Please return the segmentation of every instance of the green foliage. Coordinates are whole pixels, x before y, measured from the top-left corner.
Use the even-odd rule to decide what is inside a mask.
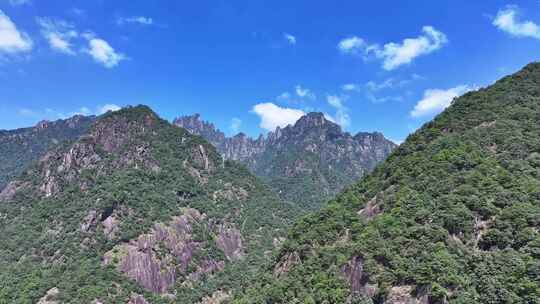
[[[119,130],[110,140],[126,137],[126,141],[112,154],[99,145],[95,149],[102,159],[99,166],[79,169],[75,179],[69,179],[59,173],[58,179],[63,191],[50,197],[44,197],[39,188],[44,181],[42,166],[47,165],[57,169],[63,158],[53,159],[51,163],[37,164],[20,177],[21,181],[27,182],[31,185],[18,192],[14,200],[0,205],[0,303],[36,303],[51,287],[59,287],[61,303],[90,303],[96,298],[105,303],[126,303],[131,293],[143,294],[151,303],[193,303],[219,289],[238,290],[250,283],[259,267],[266,261],[266,251],[273,250],[272,240],[282,235],[297,211],[293,206],[285,205],[242,166],[232,162],[222,162],[221,158],[207,142],[161,120],[146,107],[140,106],[106,114],[100,118],[88,133],[95,137],[83,137],[76,143],[93,142],[104,125],[106,130]],[[185,207],[195,208],[218,222],[231,223],[241,230],[246,256],[239,262],[227,262],[224,271],[203,278],[190,286],[179,283],[171,287],[170,292],[176,294],[176,300],[150,294],[111,266],[102,266],[102,260],[106,252],[147,232],[157,223],[168,223],[172,217],[181,214]],[[119,235],[111,240],[107,239],[99,228],[90,232],[82,232],[81,224],[92,209],[107,215],[118,210],[120,215]],[[242,200],[222,198],[215,199],[213,194],[228,187],[245,189],[248,197]],[[211,257],[224,261],[224,254],[215,246],[209,246],[204,253],[194,257],[190,267],[196,267],[201,260]],[[197,240],[204,241],[214,237],[208,227],[195,226],[193,234]],[[196,159],[201,147],[205,149],[211,168],[207,170]],[[200,180],[186,168],[186,164],[198,170],[204,180]],[[56,151],[61,154],[70,150],[67,144]],[[125,161],[131,155],[144,156],[131,162]],[[151,170],[150,164],[158,164],[160,170]],[[91,186],[81,190],[82,184]],[[129,127],[122,130],[123,122]]]
[[[93,117],[76,116],[67,120],[60,120],[53,122],[48,122],[45,127],[35,127],[13,130],[0,130],[0,190],[11,180],[19,175],[35,161],[41,157],[46,151],[62,142],[74,140],[82,134],[87,131],[94,119]]]
[[[364,277],[379,290],[372,300],[379,304],[385,299],[393,286],[410,285],[422,288],[433,303],[537,303],[540,298],[539,262],[540,198],[540,64],[535,63],[485,89],[481,89],[454,100],[452,106],[413,134],[382,164],[371,174],[339,195],[324,209],[297,222],[291,230],[282,250],[254,284],[236,299],[234,303],[308,303],[313,300],[317,303],[342,303],[349,293],[348,284],[340,269],[354,256],[362,256]],[[301,257],[284,278],[272,275],[274,268],[289,253],[296,253]],[[369,219],[358,214],[370,202],[375,202],[382,212]]]

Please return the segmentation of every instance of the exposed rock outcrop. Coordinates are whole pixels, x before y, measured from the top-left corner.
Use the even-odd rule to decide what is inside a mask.
[[[0,202],[6,202],[12,200],[15,196],[18,190],[24,188],[29,183],[26,183],[18,181],[13,181],[8,184],[0,193]]]
[[[12,180],[27,169],[53,147],[63,142],[74,140],[86,132],[95,120],[95,116],[88,117],[76,115],[68,119],[53,121],[41,121],[33,127],[10,130],[0,130],[0,189],[4,188],[8,182]]]
[[[219,304],[224,303],[232,298],[231,293],[220,290],[214,292],[211,296],[204,297],[201,302],[198,303],[200,304]]]
[[[349,262],[341,267],[341,274],[350,285],[351,293],[350,299],[359,296],[363,296],[367,298],[371,298],[374,297],[378,290],[377,285],[371,284],[368,283],[368,278],[364,271],[364,262],[361,256],[354,256]]]
[[[287,274],[290,270],[290,269],[301,262],[299,254],[296,252],[290,252],[286,254],[285,254],[276,265],[274,269],[273,273],[275,277],[280,277]]]
[[[59,304],[58,297],[60,293],[60,290],[56,287],[54,287],[47,291],[47,293],[36,303],[39,304]]]
[[[240,231],[234,227],[230,228],[224,226],[220,226],[216,242],[218,247],[222,250],[229,261],[233,261],[242,258],[244,254],[243,252],[242,239]]]
[[[429,304],[429,299],[428,295],[424,294],[420,294],[415,297],[411,294],[415,290],[414,286],[408,285],[403,285],[401,286],[395,286],[391,288],[386,299],[385,304]]]
[[[196,209],[186,208],[182,215],[176,217],[168,224],[156,224],[150,232],[142,235],[128,243],[119,245],[105,254],[103,264],[108,265],[116,265],[117,269],[149,291],[164,294],[172,284],[177,283],[179,279],[194,281],[198,281],[203,275],[210,274],[223,270],[226,261],[220,261],[209,258],[204,258],[194,261],[194,257],[201,253],[206,251],[211,244],[203,241],[195,240],[194,231],[210,231],[215,227],[213,220],[207,219],[206,215],[199,213]],[[217,227],[215,245],[222,250],[228,261],[234,261],[242,258],[244,254],[241,235],[239,230],[224,224]]]
[[[126,304],[149,304],[143,296],[137,294],[133,294],[130,299],[128,303]]]
[[[373,169],[380,161],[384,160],[396,146],[380,133],[359,133],[353,136],[341,130],[340,126],[326,119],[322,113],[310,113],[300,118],[295,124],[269,132],[266,138],[261,135],[255,140],[242,133],[232,137],[227,137],[212,124],[201,120],[199,115],[179,117],[173,123],[209,140],[225,158],[242,162],[246,165],[257,175],[263,178],[286,200],[308,204],[307,209],[316,209],[331,196]],[[308,192],[304,189],[317,189]]]

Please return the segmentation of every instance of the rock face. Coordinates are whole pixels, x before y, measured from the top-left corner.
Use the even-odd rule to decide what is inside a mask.
[[[272,240],[282,238],[292,218],[300,214],[295,207],[283,202],[243,166],[235,162],[225,162],[210,143],[160,118],[146,106],[127,107],[100,116],[88,130],[73,142],[55,147],[43,154],[35,164],[11,182],[0,194],[0,302],[19,303],[37,303],[54,282],[60,288],[59,301],[76,303],[122,303],[143,304],[161,298],[164,302],[199,303],[222,303],[254,276],[257,268],[270,258],[265,253],[273,248]],[[56,295],[52,294],[43,299],[53,304]],[[28,292],[29,286],[44,293]],[[45,122],[38,127],[49,128]]]
[[[42,156],[52,147],[66,141],[71,141],[77,138],[88,130],[91,125],[96,119],[92,116],[88,117],[77,115],[68,119],[53,121],[41,121],[33,127],[13,130],[0,130],[0,191],[8,182],[28,168],[31,163],[39,159]]]
[[[174,124],[206,139],[212,143],[225,158],[242,162],[249,167],[251,171],[268,182],[271,187],[284,199],[297,203],[308,209],[318,209],[322,203],[342,189],[373,169],[380,162],[385,159],[396,146],[380,133],[369,133],[361,132],[353,136],[345,132],[336,124],[326,119],[322,113],[309,113],[301,118],[293,125],[270,132],[266,138],[261,135],[257,139],[253,139],[242,133],[228,138],[212,124],[201,120],[198,114],[176,118]]]
[[[59,289],[56,287],[55,287],[47,291],[47,293],[36,303],[39,304],[57,304],[61,303],[57,299],[60,293]]]
[[[149,291],[155,293],[165,293],[171,285],[175,284],[181,277],[188,280],[195,281],[199,280],[202,275],[211,274],[224,268],[226,262],[210,258],[206,259],[201,263],[193,265],[192,260],[194,256],[203,254],[211,244],[204,241],[195,240],[194,234],[198,231],[212,231],[214,221],[207,219],[206,215],[200,213],[195,209],[187,208],[182,215],[175,217],[168,225],[157,223],[150,232],[142,235],[126,244],[120,244],[104,255],[104,265],[116,265],[117,269],[125,274]],[[215,245],[222,250],[228,260],[232,261],[242,258],[243,254],[241,235],[237,229],[227,229],[219,228],[216,232],[217,236]]]

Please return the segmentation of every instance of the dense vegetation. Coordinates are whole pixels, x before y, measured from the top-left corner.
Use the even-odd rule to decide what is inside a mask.
[[[93,125],[88,133],[73,144],[67,144],[54,150],[47,159],[35,165],[18,179],[22,185],[12,200],[0,203],[0,297],[0,303],[35,303],[51,288],[56,287],[60,290],[57,300],[63,303],[90,303],[96,299],[106,303],[126,303],[132,293],[141,294],[151,303],[194,303],[217,290],[229,291],[238,290],[250,282],[257,267],[263,263],[273,247],[273,241],[279,237],[296,213],[293,207],[284,204],[243,167],[233,162],[224,161],[206,141],[160,119],[146,107],[140,106],[104,115]],[[168,289],[169,297],[153,294],[125,276],[112,265],[103,266],[103,258],[106,253],[148,231],[157,223],[167,223],[187,207],[196,209],[217,223],[227,223],[240,229],[246,255],[238,261],[226,262],[223,270],[203,277],[188,284],[182,279]],[[81,231],[81,225],[94,209],[104,216],[117,212],[119,220],[118,233],[112,238],[105,237],[100,226],[89,232]],[[193,270],[207,257],[224,261],[223,252],[214,246],[207,246],[202,253],[194,256],[188,268]],[[194,228],[195,241],[205,244],[216,238],[216,231],[210,226],[201,225]],[[66,171],[65,166],[68,153],[73,153],[80,163],[88,164],[87,160],[98,159],[88,147],[92,147],[99,158],[95,165],[78,167],[73,171]],[[48,197],[44,195],[42,185],[52,173],[61,190]],[[230,195],[215,196],[230,188],[246,191],[245,199],[239,199]]]
[[[14,130],[0,130],[0,190],[11,180],[23,172],[32,163],[41,157],[46,151],[62,142],[73,140],[82,134],[87,131],[94,118],[92,117],[75,116],[66,120],[59,120],[52,122],[41,122],[35,127],[26,128]]]
[[[275,256],[275,261],[235,303],[383,303],[400,291],[410,289],[400,287],[411,286],[409,297],[436,303],[540,303],[540,63],[533,63],[514,75],[504,78],[491,86],[457,98],[449,108],[409,137],[389,158],[364,180],[350,187],[336,198],[322,211],[304,218],[294,225],[280,253]],[[344,271],[354,261],[358,266],[356,276],[347,276]],[[295,255],[290,267],[283,267],[285,260]],[[277,275],[275,270],[281,270],[285,275]]]

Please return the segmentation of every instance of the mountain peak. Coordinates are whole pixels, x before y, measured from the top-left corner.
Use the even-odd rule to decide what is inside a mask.
[[[331,121],[327,120],[322,112],[310,112],[303,116],[295,123],[294,127],[301,126],[309,126],[318,127],[329,123],[333,123]]]

